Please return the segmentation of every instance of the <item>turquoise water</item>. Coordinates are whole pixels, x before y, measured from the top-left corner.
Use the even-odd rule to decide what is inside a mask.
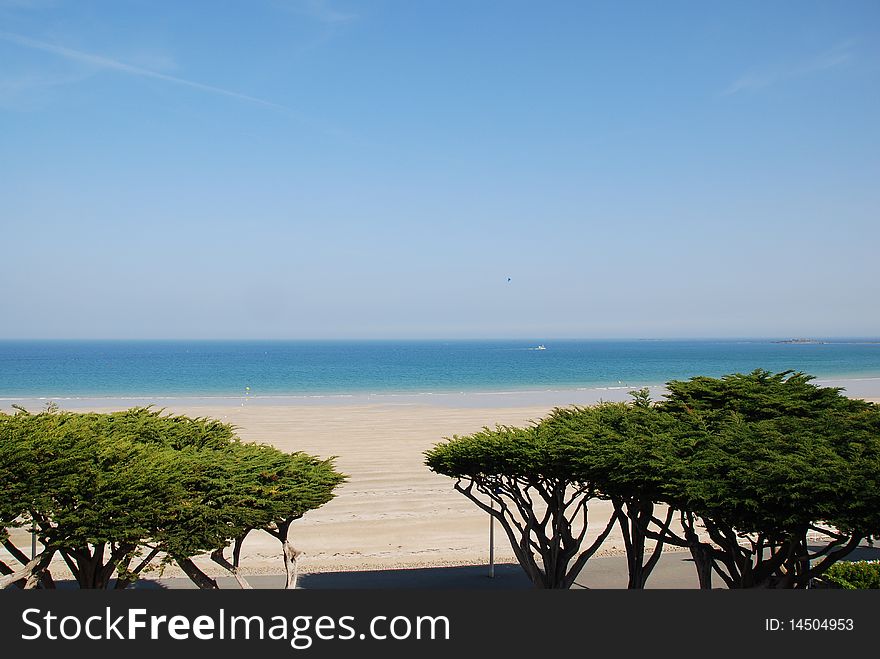
[[[831,340],[815,344],[788,344],[765,340],[637,341],[539,340],[469,341],[369,341],[349,342],[287,341],[0,341],[0,398],[151,396],[234,396],[345,395],[399,393],[495,392],[662,384],[671,379],[749,371],[759,367],[772,371],[799,370],[824,378],[880,377],[880,343],[863,340]],[[546,350],[534,349],[544,343]]]

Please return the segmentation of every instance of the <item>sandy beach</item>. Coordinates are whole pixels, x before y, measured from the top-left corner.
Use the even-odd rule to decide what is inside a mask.
[[[392,406],[262,406],[190,410],[179,410],[190,414],[199,413],[224,419],[239,427],[242,440],[269,443],[285,451],[301,450],[324,457],[336,454],[338,469],[349,476],[334,500],[295,523],[290,536],[296,547],[304,552],[300,560],[304,571],[319,571],[471,564],[487,561],[488,518],[453,489],[453,480],[432,473],[423,465],[423,452],[447,435],[470,433],[487,424],[522,424],[547,412],[543,408],[519,409],[454,409],[412,405]],[[281,567],[277,542],[264,534],[254,534],[246,546],[242,562],[255,571],[278,571]],[[513,560],[511,551],[498,542],[499,560]]]
[[[428,405],[246,405],[232,406],[167,406],[167,412],[218,418],[236,425],[242,440],[271,444],[285,451],[300,450],[323,457],[337,456],[337,468],[350,477],[332,501],[293,524],[290,539],[303,552],[299,565],[303,573],[335,571],[482,564],[488,562],[488,517],[454,489],[452,479],[432,473],[423,465],[423,452],[448,435],[472,433],[487,424],[524,424],[549,412],[549,407],[483,408],[452,408]],[[283,573],[279,544],[267,534],[256,531],[249,536],[242,554],[243,573],[251,574]],[[496,534],[496,560],[500,563],[515,560],[506,539]],[[596,501],[593,517],[598,525],[608,519],[610,504]],[[209,560],[197,560],[211,575],[227,574]],[[610,552],[620,548],[619,537],[612,535],[602,548]],[[18,547],[30,548],[26,532],[20,530],[15,534]],[[52,570],[61,579],[67,569],[59,562]],[[177,570],[169,567],[164,576],[177,576]]]
[[[291,541],[301,550],[300,565],[301,574],[329,572],[485,564],[488,560],[489,518],[453,488],[453,480],[430,472],[423,464],[423,452],[445,437],[470,433],[495,424],[523,425],[548,413],[554,405],[467,407],[430,404],[256,404],[252,402],[217,405],[166,405],[168,413],[217,418],[235,425],[242,440],[271,444],[285,451],[303,451],[322,457],[337,456],[337,468],[349,477],[337,491],[336,498],[293,524]],[[278,542],[263,532],[252,532],[242,551],[243,574],[263,575],[284,572]],[[588,540],[600,531],[610,516],[610,503],[596,500],[590,506],[592,527]],[[497,563],[516,562],[506,539],[496,527],[495,555]],[[615,528],[597,555],[616,555],[624,551],[619,529]],[[223,577],[227,573],[204,557],[196,561],[210,574]],[[13,536],[21,549],[30,549],[28,533],[18,529]],[[69,575],[62,561],[53,564],[53,575],[63,579]],[[162,576],[181,576],[179,569],[168,567]],[[116,409],[96,406],[86,406],[97,411]]]

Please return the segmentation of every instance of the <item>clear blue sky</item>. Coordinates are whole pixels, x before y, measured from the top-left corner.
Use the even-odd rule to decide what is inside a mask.
[[[0,338],[296,338],[878,336],[880,326],[880,2],[601,2],[266,0],[231,2],[0,0]]]

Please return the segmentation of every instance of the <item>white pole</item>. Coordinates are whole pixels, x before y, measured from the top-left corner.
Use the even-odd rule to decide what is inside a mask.
[[[35,522],[32,522],[31,533],[32,537],[31,548],[31,559],[34,559],[36,555],[36,527]]]
[[[489,546],[489,567],[488,578],[494,578],[494,515],[490,514]],[[494,512],[494,499],[490,499],[490,506]]]

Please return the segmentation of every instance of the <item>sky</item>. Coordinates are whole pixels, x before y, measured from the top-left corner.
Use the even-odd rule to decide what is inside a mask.
[[[0,0],[0,338],[627,338],[880,336],[880,2],[558,2],[422,0],[283,0],[160,2],[141,0]]]

